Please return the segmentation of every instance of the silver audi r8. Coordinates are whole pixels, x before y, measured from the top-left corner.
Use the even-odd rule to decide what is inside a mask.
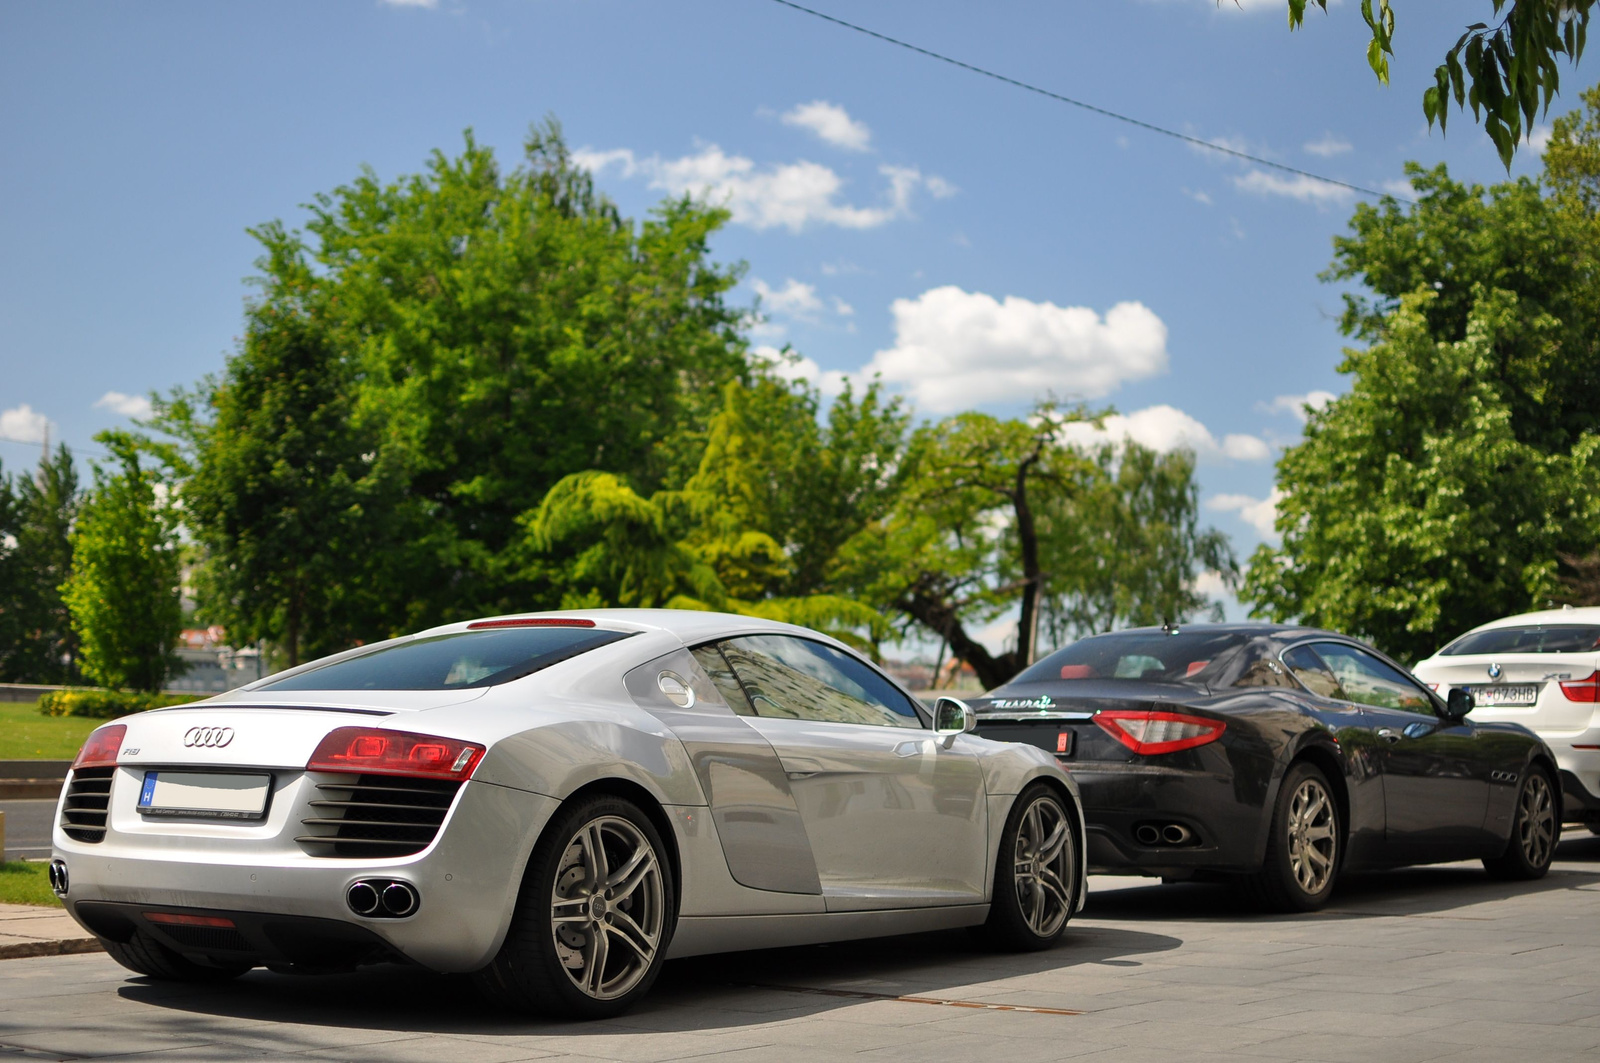
[[[395,960],[446,972],[472,972],[491,999],[522,1010],[586,1017],[614,1015],[646,993],[666,958],[969,926],[1006,948],[1037,949],[1055,944],[1084,899],[1083,825],[1077,787],[1046,751],[975,737],[972,710],[945,698],[931,711],[848,647],[811,630],[745,617],[700,612],[601,610],[503,617],[450,625],[318,660],[202,703],[145,712],[96,729],[77,758],[59,804],[50,879],[69,911],[125,967],[158,979],[217,979],[254,968],[317,971]]]

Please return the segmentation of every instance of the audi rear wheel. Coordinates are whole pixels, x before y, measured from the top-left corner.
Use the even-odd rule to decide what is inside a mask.
[[[979,930],[980,936],[993,946],[1014,951],[1036,951],[1054,946],[1061,938],[1074,911],[1082,873],[1076,816],[1052,787],[1039,783],[1023,792],[1014,804],[1002,836],[988,921]]]

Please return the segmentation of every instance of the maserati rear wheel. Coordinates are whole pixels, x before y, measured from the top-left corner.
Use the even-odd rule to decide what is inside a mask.
[[[476,978],[488,996],[505,1007],[555,1016],[595,1019],[618,1015],[647,993],[659,973],[675,923],[676,904],[665,846],[652,821],[636,804],[618,797],[598,795],[559,812],[534,849],[508,935],[498,955]]]
[[[1486,869],[1492,877],[1509,880],[1526,880],[1540,878],[1548,871],[1560,833],[1560,824],[1557,812],[1554,785],[1546,769],[1533,765],[1519,783],[1517,806],[1511,836],[1503,853],[1483,861]]]
[[[1248,882],[1261,905],[1275,911],[1311,911],[1323,906],[1332,893],[1339,870],[1341,833],[1338,805],[1326,776],[1317,766],[1304,761],[1292,765],[1282,781],[1271,822],[1263,866]]]
[[[1060,940],[1073,913],[1081,876],[1077,819],[1056,790],[1042,783],[1025,790],[1014,804],[1001,840],[989,917],[980,935],[993,945],[1015,951],[1032,951],[1050,948]]]

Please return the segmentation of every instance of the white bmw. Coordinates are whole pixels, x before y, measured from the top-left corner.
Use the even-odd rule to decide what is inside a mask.
[[[1415,666],[1413,673],[1443,695],[1456,686],[1470,691],[1474,699],[1473,719],[1520,723],[1539,735],[1556,754],[1562,784],[1563,816],[1566,822],[1582,822],[1600,834],[1600,608],[1566,608],[1511,616],[1474,628]]]
[[[217,979],[254,968],[318,971],[386,961],[412,962],[442,972],[474,972],[485,994],[513,1008],[582,1017],[613,1015],[646,993],[666,958],[971,925],[1005,948],[1052,946],[1084,901],[1083,825],[1076,786],[1047,752],[975,737],[971,709],[944,698],[931,713],[870,663],[818,632],[757,619],[700,612],[601,610],[503,617],[450,625],[316,661],[205,702],[142,713],[95,730],[65,784],[53,837],[52,883],[69,911],[127,968],[158,979]]]

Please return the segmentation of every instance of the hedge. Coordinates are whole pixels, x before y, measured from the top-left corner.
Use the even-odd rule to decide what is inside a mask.
[[[47,716],[111,719],[151,709],[183,704],[201,699],[202,695],[172,694],[156,694],[89,688],[68,688],[43,694],[37,703],[40,713]]]

